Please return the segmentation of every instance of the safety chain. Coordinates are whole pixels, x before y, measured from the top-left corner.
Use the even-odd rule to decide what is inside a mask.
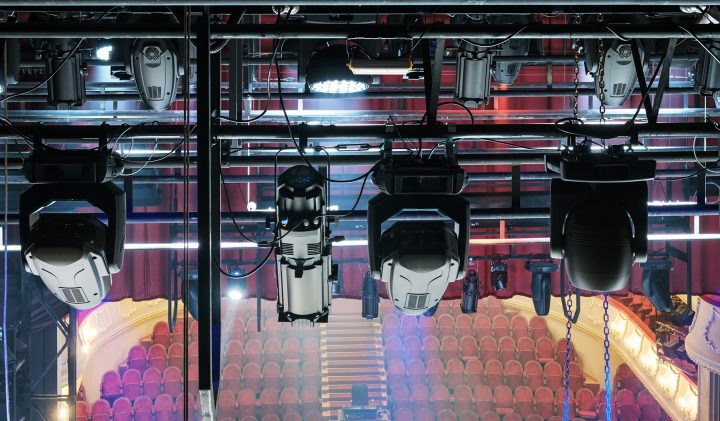
[[[605,56],[604,41],[601,37],[598,40],[598,73],[597,77],[599,78],[599,96],[600,104],[599,108],[600,118],[600,122],[601,124],[605,122],[605,82],[604,78],[605,72]],[[602,14],[598,14],[597,19],[598,23],[603,23],[604,18]]]
[[[604,313],[603,317],[604,327],[604,349],[605,347],[604,355],[605,365],[604,369],[605,377],[605,382],[606,420],[610,421],[612,420],[611,416],[612,412],[611,399],[610,372],[610,355],[609,350],[610,346],[609,337],[610,332],[609,327],[609,314],[608,293],[605,291],[603,305]]]
[[[564,414],[563,421],[569,421],[569,401],[570,379],[571,342],[571,337],[572,321],[571,319],[573,302],[572,297],[573,295],[571,286],[568,287],[569,291],[567,301],[566,341],[565,348],[566,354],[564,372]]]
[[[579,104],[579,77],[580,69],[579,71],[580,51],[580,43],[579,39],[576,40],[571,37],[570,39],[571,43],[571,47],[574,51],[574,78],[573,82],[574,86],[573,99],[573,118],[577,118],[578,114]],[[578,25],[581,23],[581,18],[579,14],[575,14],[575,24]]]

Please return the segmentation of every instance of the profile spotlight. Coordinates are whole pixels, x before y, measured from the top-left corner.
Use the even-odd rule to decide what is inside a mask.
[[[494,289],[499,292],[505,290],[508,284],[508,267],[507,262],[498,260],[491,262],[491,279]]]
[[[477,312],[477,305],[480,294],[478,277],[476,271],[472,270],[471,269],[463,282],[461,305],[461,311],[464,313],[473,313]]]
[[[315,52],[310,58],[307,64],[306,71],[306,81],[309,91],[313,93],[326,94],[346,94],[362,92],[368,89],[370,84],[370,76],[354,74],[348,66],[349,59],[347,47],[344,45],[336,44],[325,47]]]
[[[643,295],[649,299],[658,311],[666,311],[674,308],[672,302],[670,291],[670,271],[673,269],[671,261],[666,257],[661,258],[653,258],[641,265],[643,269],[642,283]]]
[[[643,263],[647,258],[648,211],[647,206],[648,190],[647,181],[655,177],[655,161],[639,161],[621,147],[598,153],[591,153],[589,149],[577,148],[571,153],[565,152],[559,157],[546,157],[547,168],[560,174],[562,178],[553,180],[551,186],[551,257],[564,258],[570,282],[577,288],[594,291],[615,291],[627,287],[633,263]]]
[[[368,251],[370,267],[373,277],[386,283],[389,298],[396,308],[410,315],[422,315],[435,308],[442,298],[449,283],[464,278],[468,251],[470,223],[469,202],[458,194],[466,182],[465,174],[454,158],[450,156],[419,160],[414,158],[386,156],[384,163],[372,174],[372,181],[383,191],[368,202]],[[452,221],[452,225],[440,220],[424,220],[398,221],[382,233],[382,224],[406,209],[436,211]]]
[[[525,269],[531,273],[531,288],[534,307],[537,315],[544,316],[549,314],[551,293],[551,274],[558,271],[558,266],[552,261],[531,261],[525,263]]]
[[[292,322],[299,319],[305,319],[314,323],[327,322],[332,298],[332,284],[336,280],[337,266],[332,263],[332,248],[329,225],[332,220],[325,213],[325,182],[317,172],[305,165],[298,165],[288,169],[278,178],[276,219],[278,226],[279,243],[276,247],[276,266],[278,289],[278,306],[279,322]]]

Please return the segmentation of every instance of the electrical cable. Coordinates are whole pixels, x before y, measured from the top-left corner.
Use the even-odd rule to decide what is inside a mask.
[[[51,80],[74,55],[85,40],[85,38],[81,38],[71,51],[67,55],[59,65],[55,68],[53,72],[42,81],[35,85],[35,86],[19,92],[9,95],[0,98],[0,103],[5,102],[9,100],[17,97],[23,95],[33,92],[41,87]]]
[[[495,48],[500,46],[509,41],[516,36],[531,26],[535,25],[535,23],[529,23],[520,28],[505,38],[497,42],[489,44],[482,44],[469,40],[465,38],[461,38],[461,41],[471,45],[485,50]],[[476,50],[472,52],[477,52]]]
[[[682,30],[688,34],[717,62],[720,63],[720,57],[719,57],[708,47],[692,32],[683,26],[681,25],[677,25],[678,28]]]
[[[267,99],[263,110],[257,115],[251,118],[243,120],[242,118],[238,120],[220,115],[217,116],[218,119],[237,124],[248,124],[259,120],[265,116],[269,110],[270,104],[272,99],[271,84],[271,78],[273,66],[273,63],[277,63],[277,59],[280,42],[274,39],[274,46],[273,51],[268,69],[267,78]],[[280,24],[280,17],[279,13],[275,24]],[[286,23],[289,19],[290,14],[288,13],[284,23]]]
[[[226,202],[233,224],[240,235],[246,240],[253,243],[258,244],[261,242],[247,237],[235,219],[234,212],[232,208],[231,201],[225,180],[222,171],[219,171],[220,175],[221,183],[223,189]],[[247,201],[245,201],[245,202],[247,206]]]
[[[183,312],[184,318],[183,331],[183,409],[183,421],[189,421],[189,326],[190,322],[189,315],[190,297],[189,274],[189,238],[190,220],[189,198],[190,184],[189,180],[190,174],[190,98],[189,94],[190,82],[189,72],[184,72],[183,79],[183,119],[184,137],[180,145],[184,145],[183,162],[183,286],[182,292],[184,301]],[[191,8],[186,6],[183,11],[184,41],[183,45],[185,53],[184,57],[185,63],[189,65],[191,37]]]

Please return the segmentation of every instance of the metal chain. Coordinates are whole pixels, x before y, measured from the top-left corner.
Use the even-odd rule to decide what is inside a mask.
[[[611,401],[610,374],[610,355],[609,350],[610,346],[609,337],[610,332],[609,327],[609,312],[608,293],[605,291],[603,305],[604,313],[603,317],[604,327],[604,347],[605,349],[604,354],[605,368],[604,366],[605,381],[606,421],[611,421],[612,410]]]
[[[598,41],[598,73],[597,77],[599,78],[599,96],[600,104],[599,108],[600,118],[600,122],[601,124],[605,122],[605,83],[604,79],[605,71],[605,56],[604,41],[601,37]],[[599,14],[597,18],[598,23],[602,23],[604,19],[603,15]]]
[[[566,355],[564,373],[564,414],[563,421],[569,421],[569,399],[570,381],[571,339],[572,320],[571,319],[573,302],[571,286],[568,287],[569,292],[567,300],[566,329],[566,342],[565,347]]]
[[[573,118],[577,118],[578,114],[579,104],[579,74],[580,48],[579,39],[576,40],[571,37],[570,39],[571,43],[571,47],[574,51],[574,77],[573,82],[574,86],[573,99]],[[581,23],[581,18],[579,14],[575,14],[575,24],[578,25]]]

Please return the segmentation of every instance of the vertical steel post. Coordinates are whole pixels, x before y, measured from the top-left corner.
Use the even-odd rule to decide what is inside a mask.
[[[213,262],[212,198],[212,134],[211,101],[212,95],[210,45],[210,19],[209,8],[205,7],[197,22],[196,38],[197,58],[197,194],[198,227],[198,334],[199,362],[198,367],[200,402],[203,419],[212,420],[215,404],[213,381],[213,359],[212,288]]]
[[[77,378],[76,359],[77,329],[77,311],[71,307],[69,310],[69,331],[66,339],[67,343],[68,361],[67,359],[68,385],[68,408],[69,420],[75,421],[75,413],[77,398],[77,386],[76,382]]]

